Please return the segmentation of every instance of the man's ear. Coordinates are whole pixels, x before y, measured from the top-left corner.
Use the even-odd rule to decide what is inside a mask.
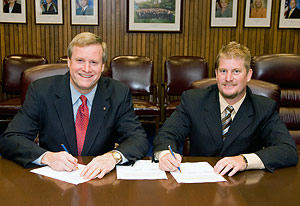
[[[254,71],[250,68],[247,74],[247,81],[248,83],[251,79],[253,72]]]

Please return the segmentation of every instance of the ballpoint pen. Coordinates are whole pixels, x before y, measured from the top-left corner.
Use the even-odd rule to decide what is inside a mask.
[[[175,155],[172,150],[170,144],[168,147],[170,152],[175,159],[176,159]],[[179,166],[178,169],[181,174],[181,170]]]
[[[65,144],[61,144],[61,145],[65,152],[66,151],[68,154],[69,152],[64,145]]]
[[[66,151],[68,154],[69,152],[65,146],[66,145],[62,144],[61,145],[65,152]],[[78,168],[79,170],[78,165],[76,169],[78,170]]]

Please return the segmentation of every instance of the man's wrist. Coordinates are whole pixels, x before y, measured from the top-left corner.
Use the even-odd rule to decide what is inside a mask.
[[[113,151],[107,152],[112,155],[113,158],[116,162],[116,164],[120,163],[122,161],[122,157],[121,153],[115,150]]]
[[[245,164],[245,171],[248,167],[248,162],[247,158],[243,155],[242,154],[240,155],[243,159]]]

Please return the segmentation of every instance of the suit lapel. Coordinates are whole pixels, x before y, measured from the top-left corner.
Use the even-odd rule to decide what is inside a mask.
[[[221,126],[221,121],[220,106],[218,94],[218,90],[216,89],[208,98],[207,102],[204,108],[204,110],[206,113],[205,115],[204,113],[204,118],[209,131],[210,131],[212,137],[216,143],[218,148],[221,148],[223,143],[222,139]]]
[[[233,120],[228,132],[221,152],[221,156],[230,146],[235,140],[237,138],[238,138],[241,133],[242,132],[251,124],[252,120],[251,121],[251,116],[253,116],[253,108],[251,102],[250,95],[251,91],[249,89],[247,92],[247,95],[244,101],[238,111],[238,112]]]
[[[106,87],[105,79],[101,77],[99,81],[93,102],[88,126],[84,144],[82,152],[82,156],[86,156],[89,152],[99,132],[100,128],[104,128],[102,125],[106,114],[110,107],[110,105],[109,100],[110,96],[107,90],[107,85]]]
[[[70,152],[73,155],[77,155],[77,149],[76,136],[74,120],[73,113],[73,108],[71,99],[70,82],[70,78],[69,71],[63,78],[60,84],[57,85],[56,94],[57,98],[54,103],[56,108],[59,119],[66,137],[68,144],[69,144]]]

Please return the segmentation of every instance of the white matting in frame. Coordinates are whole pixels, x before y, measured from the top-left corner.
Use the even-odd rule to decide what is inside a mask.
[[[11,13],[9,13],[9,3],[5,3],[5,1],[4,0],[0,0],[0,22],[7,23],[26,23],[26,1],[24,0],[16,0],[15,4],[12,10],[11,9]]]
[[[270,27],[271,19],[272,0],[248,0],[246,1],[245,20],[245,27]],[[252,1],[252,5],[251,3]]]
[[[74,25],[98,25],[98,0],[71,0],[71,24]],[[84,13],[82,13],[82,6],[85,8]]]
[[[62,0],[52,0],[52,4],[51,5],[47,5],[47,1],[45,0],[35,0],[35,10],[36,24],[63,24],[63,15]]]
[[[161,1],[153,2],[157,4],[155,7],[147,8],[141,5],[147,3],[147,0],[127,0],[127,31],[130,32],[181,32],[182,16],[182,0],[176,0],[170,1],[171,6],[168,6],[171,8],[166,8],[165,3],[163,6]]]
[[[280,8],[279,23],[279,28],[300,28],[300,0],[281,0]],[[291,13],[291,15],[289,14],[292,6],[295,5],[295,1],[296,2],[296,6],[295,10]],[[292,3],[293,5],[291,5]],[[291,2],[292,1],[294,2]]]
[[[211,7],[211,27],[236,27],[237,23],[237,5],[238,1],[236,0],[212,0]],[[223,4],[223,8],[227,8],[223,10],[226,12],[222,12],[222,7]]]

